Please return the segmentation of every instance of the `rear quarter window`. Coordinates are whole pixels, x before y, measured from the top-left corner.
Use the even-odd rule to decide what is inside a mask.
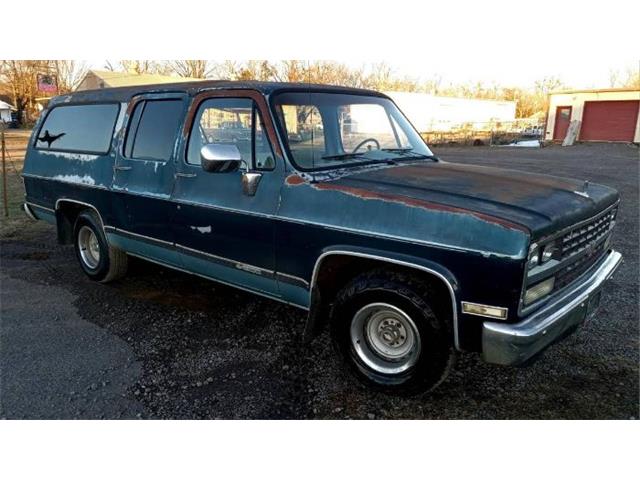
[[[36,139],[36,148],[42,150],[80,152],[104,154],[109,151],[119,110],[119,104],[89,104],[87,105],[67,105],[54,107],[48,113]]]
[[[128,129],[125,145],[125,157],[145,160],[168,161],[171,157],[184,114],[184,105],[182,100],[172,99],[163,99],[161,100],[147,100],[139,102],[134,109]]]

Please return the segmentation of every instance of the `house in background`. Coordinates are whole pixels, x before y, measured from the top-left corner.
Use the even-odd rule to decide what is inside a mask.
[[[580,121],[577,141],[640,142],[640,89],[599,89],[595,90],[576,90],[551,93],[548,118],[545,134],[545,140],[563,141],[567,133],[568,127],[572,121]]]
[[[177,77],[165,75],[153,74],[140,74],[128,72],[102,71],[100,70],[89,70],[79,85],[76,90],[88,90],[129,86],[170,83],[198,81],[199,79],[184,77]]]
[[[0,99],[0,121],[7,124],[12,122],[12,112],[16,110],[12,105]]]

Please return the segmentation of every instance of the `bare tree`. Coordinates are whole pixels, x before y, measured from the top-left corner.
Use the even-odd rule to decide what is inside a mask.
[[[276,80],[277,76],[277,71],[276,67],[266,60],[249,60],[242,66],[238,72],[238,80],[247,80],[270,81]]]
[[[37,77],[38,73],[49,73],[50,61],[36,60],[2,60],[0,64],[0,79],[9,86],[13,101],[18,113],[18,117],[22,123],[29,123],[37,116],[36,103],[36,99],[38,95],[37,84]]]
[[[385,62],[355,68],[339,62],[320,60],[315,61],[295,60],[284,60],[276,63],[266,60],[228,61],[218,64],[204,60],[179,60],[167,61],[145,60],[120,60],[106,62],[105,68],[115,71],[126,71],[140,74],[147,73],[177,74],[183,77],[204,78],[222,78],[238,80],[249,80],[307,82],[369,88],[386,91],[428,92],[433,94],[471,98],[503,99],[517,102],[516,113],[519,118],[532,116],[546,110],[549,92],[565,87],[559,78],[551,76],[539,80],[530,88],[508,87],[480,82],[473,82],[443,85],[442,77],[436,76],[427,81],[398,76]],[[60,94],[74,89],[86,73],[86,65],[82,62],[60,60],[50,61],[35,61],[0,61],[0,79],[11,92],[22,119],[29,122],[35,115],[35,100],[38,96],[36,79],[38,72],[54,73],[58,79]],[[625,75],[612,71],[610,77],[612,86],[640,87],[640,74],[638,68],[629,68]]]
[[[627,88],[633,88],[640,89],[640,68],[635,69],[631,68],[627,70],[627,76],[623,86]]]
[[[628,67],[624,73],[619,70],[610,70],[609,77],[610,87],[615,88],[640,88],[640,64],[635,67]]]
[[[620,74],[619,70],[611,69],[609,71],[609,87],[614,88],[618,86],[620,78]]]
[[[203,79],[209,77],[212,72],[212,68],[207,60],[176,60],[168,62],[168,67],[177,74],[182,77],[199,78]]]
[[[111,71],[117,71],[119,70],[118,65],[109,60],[106,60],[103,68],[106,70]]]
[[[277,67],[278,73],[278,80],[290,82],[304,82],[308,80],[308,72],[307,63],[303,60],[285,60],[280,62],[279,66]]]
[[[395,74],[390,66],[384,62],[370,65],[368,74],[363,77],[363,87],[384,91],[400,91],[417,92],[426,91],[431,88],[433,84],[426,84],[422,85],[418,80],[407,76],[399,77]]]
[[[534,82],[534,86],[535,90],[538,94],[545,95],[545,96],[554,91],[556,91],[566,87],[562,80],[554,76],[546,77]]]
[[[57,79],[58,87],[58,93],[62,94],[70,92],[76,89],[86,74],[88,70],[86,62],[80,62],[72,60],[53,60],[51,63]]]

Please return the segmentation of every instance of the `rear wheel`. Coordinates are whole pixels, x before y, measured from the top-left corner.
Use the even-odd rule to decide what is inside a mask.
[[[445,379],[455,359],[448,309],[443,307],[448,299],[438,298],[438,289],[416,277],[402,273],[379,270],[358,276],[339,292],[331,312],[331,326],[332,336],[337,347],[358,378],[371,386],[396,393],[419,393],[433,389]]]
[[[87,276],[93,280],[105,283],[122,278],[126,273],[128,263],[126,253],[119,249],[109,246],[105,237],[100,221],[95,213],[88,210],[80,213],[76,220],[74,228],[74,243],[76,254],[81,267]]]

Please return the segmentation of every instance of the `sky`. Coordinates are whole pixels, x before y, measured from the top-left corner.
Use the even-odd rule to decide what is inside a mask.
[[[240,10],[234,2],[209,2],[181,0],[178,8],[149,10],[142,2],[111,0],[114,6],[90,17],[81,9],[63,7],[69,0],[59,0],[61,6],[45,16],[30,16],[30,32],[47,32],[46,37],[24,35],[19,23],[8,25],[7,37],[22,39],[6,45],[2,55],[11,58],[99,59],[87,61],[93,68],[103,68],[106,58],[179,59],[187,58],[232,59],[281,59],[336,60],[355,67],[381,62],[389,64],[397,75],[427,80],[438,76],[444,84],[482,81],[501,85],[526,87],[545,77],[557,76],[569,87],[582,88],[609,87],[611,70],[640,69],[640,0],[537,0],[531,1],[475,0],[373,0],[348,2],[344,0],[273,0],[269,2],[246,0]],[[18,1],[8,4],[7,18],[17,14]],[[59,24],[67,28],[51,29],[51,24]],[[57,11],[61,19],[53,18]]]

